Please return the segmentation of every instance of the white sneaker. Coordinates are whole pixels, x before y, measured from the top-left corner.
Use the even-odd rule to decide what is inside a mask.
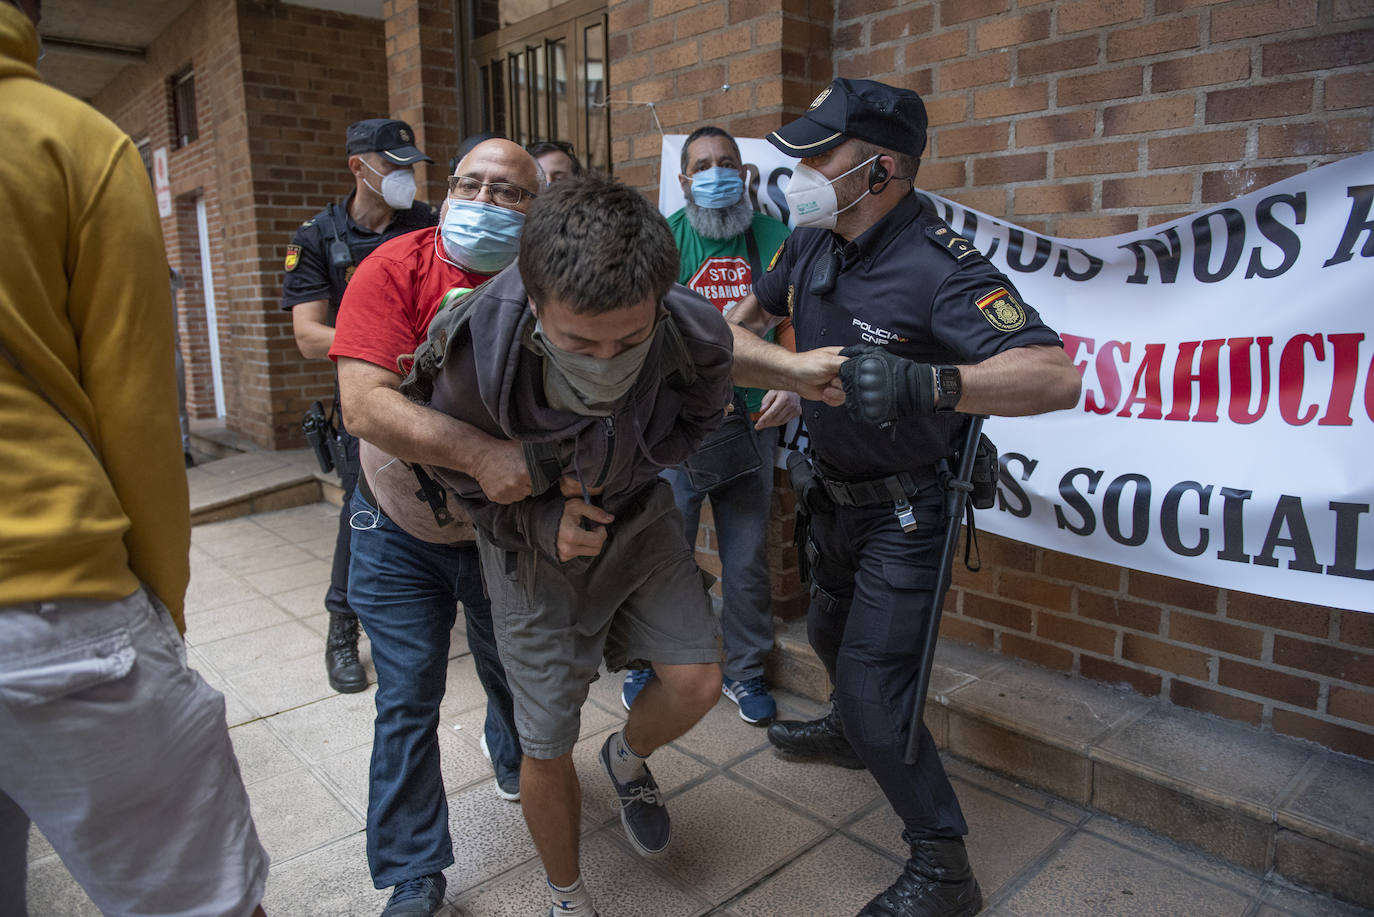
[[[504,785],[500,774],[496,774],[493,781],[498,795],[504,800],[511,801],[519,801],[520,797],[519,782],[519,773],[505,778]],[[489,749],[488,743],[484,733],[480,737],[479,744],[482,752],[487,761],[493,765],[493,772],[495,768]]]

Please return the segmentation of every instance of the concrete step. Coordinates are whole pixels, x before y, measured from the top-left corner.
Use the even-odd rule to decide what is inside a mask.
[[[1274,872],[1293,882],[1367,908],[1374,908],[1374,764],[1135,694],[945,640],[939,646],[925,710],[926,721],[940,749],[1074,802],[1122,818],[1261,874]],[[829,679],[806,639],[805,621],[781,622],[767,674],[774,685],[823,703],[828,700]]]

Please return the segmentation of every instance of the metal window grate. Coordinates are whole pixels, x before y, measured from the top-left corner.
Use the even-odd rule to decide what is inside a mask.
[[[174,138],[175,147],[179,149],[186,146],[198,138],[194,74],[189,66],[173,76],[170,81]]]

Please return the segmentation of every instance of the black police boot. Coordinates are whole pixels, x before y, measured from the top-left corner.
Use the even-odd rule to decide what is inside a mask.
[[[330,686],[339,693],[357,693],[365,690],[368,684],[366,673],[359,659],[358,643],[359,637],[359,624],[356,615],[331,613],[325,653],[325,662]]]
[[[914,841],[911,846],[912,855],[901,874],[889,888],[869,902],[859,913],[858,917],[971,917],[983,909],[981,890],[973,876],[962,839],[927,838]]]
[[[837,716],[833,711],[825,717],[810,721],[774,721],[767,729],[767,737],[773,745],[782,751],[800,757],[819,759],[849,769],[865,769],[864,765],[844,735]]]

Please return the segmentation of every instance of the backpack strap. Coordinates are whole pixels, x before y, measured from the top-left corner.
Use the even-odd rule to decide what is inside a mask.
[[[471,317],[471,306],[477,293],[482,290],[496,278],[490,278],[475,288],[459,287],[452,288],[443,295],[436,313],[430,323],[426,337],[414,353],[400,355],[397,359],[397,370],[405,376],[399,388],[403,395],[425,405],[432,401],[435,377],[444,364],[450,344],[461,336]]]

